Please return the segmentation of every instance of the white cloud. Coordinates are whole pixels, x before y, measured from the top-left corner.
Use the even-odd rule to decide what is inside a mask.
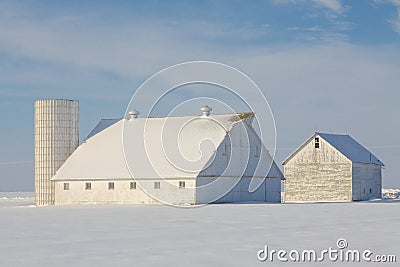
[[[342,4],[341,0],[273,0],[273,2],[271,3],[278,4],[295,4],[297,5],[302,4],[302,5],[306,4],[310,4],[316,8],[322,8],[334,14],[326,14],[329,16],[336,15],[340,15],[344,13],[347,9],[347,7]]]
[[[50,17],[44,18],[27,16],[22,12],[14,11],[6,12],[4,7],[0,5],[0,9],[6,14],[14,14],[10,16],[0,16],[0,51],[19,57],[27,57],[34,60],[63,64],[76,68],[91,69],[103,71],[112,71],[131,79],[156,71],[158,67],[181,61],[189,60],[200,55],[215,56],[215,50],[222,49],[218,53],[222,52],[226,49],[214,44],[221,42],[247,42],[257,40],[264,37],[269,32],[269,25],[256,26],[252,25],[242,25],[238,27],[228,23],[214,23],[206,21],[193,20],[184,22],[171,20],[146,20],[139,17],[118,25],[103,23],[101,18],[90,18],[77,16],[71,17]]]
[[[125,99],[130,96],[130,92],[139,85],[144,78],[164,67],[181,62],[200,59],[221,60],[225,55],[234,53],[236,43],[253,41],[264,37],[271,28],[268,24],[257,26],[246,24],[236,27],[228,23],[214,23],[207,21],[191,20],[184,23],[174,20],[147,20],[137,16],[132,20],[116,24],[103,22],[103,18],[91,16],[35,16],[23,8],[12,5],[4,5],[0,4],[0,53],[8,56],[8,61],[25,63],[14,65],[0,62],[0,79],[3,85],[17,84],[21,87],[39,87],[38,91],[27,90],[22,93],[10,86],[0,86],[0,95],[28,96],[33,94],[54,97],[61,92],[49,88],[57,88],[63,91],[59,97],[68,97],[72,95],[102,99],[110,98]],[[229,43],[229,49],[220,43]],[[110,79],[107,75],[116,76],[116,79]]]
[[[334,12],[338,14],[342,14],[345,10],[345,9],[340,0],[311,0],[312,2],[316,4],[324,7],[329,9]]]
[[[393,27],[394,31],[396,31],[399,35],[400,33],[400,0],[397,6],[397,18],[392,20],[389,20],[389,23],[391,23]]]
[[[400,6],[400,0],[373,0],[373,3],[378,4],[383,4],[383,3],[395,5],[396,6]]]
[[[394,31],[400,34],[400,0],[373,0],[373,3],[376,4],[389,4],[394,6],[397,10],[397,14],[396,18],[392,19],[389,19],[388,21],[392,26]]]
[[[321,33],[321,38],[326,38],[327,42],[310,45],[288,44],[282,45],[257,44],[235,47],[234,43],[214,41],[239,36],[235,41],[253,38],[269,29],[259,29],[248,25],[237,29],[228,24],[217,24],[210,22],[189,21],[184,25],[176,22],[138,19],[117,25],[102,21],[98,18],[80,17],[33,18],[14,11],[7,12],[0,8],[4,15],[0,15],[0,50],[11,57],[11,62],[20,62],[13,66],[0,63],[0,79],[3,84],[21,84],[27,87],[40,87],[44,84],[48,91],[53,90],[52,96],[61,95],[66,91],[78,98],[92,95],[112,98],[122,96],[122,106],[127,103],[134,87],[150,75],[164,67],[187,60],[209,60],[227,63],[244,71],[258,83],[267,95],[277,118],[279,145],[296,146],[315,129],[340,132],[349,132],[371,144],[384,145],[377,131],[386,133],[385,140],[396,140],[398,131],[399,97],[400,69],[398,52],[387,47],[366,47],[347,45],[343,36],[341,42],[331,42],[339,36],[323,35],[324,29],[310,26],[309,31]],[[123,83],[116,82],[103,76],[103,72],[120,76]],[[111,107],[89,107],[103,114],[111,113]],[[11,88],[6,93],[22,94],[27,93],[38,95],[38,91],[13,92]],[[390,158],[394,164],[400,160],[398,155]],[[101,114],[90,111],[96,120]],[[394,176],[398,169],[387,169]],[[382,152],[382,160],[390,166]],[[87,116],[88,110],[82,114]]]

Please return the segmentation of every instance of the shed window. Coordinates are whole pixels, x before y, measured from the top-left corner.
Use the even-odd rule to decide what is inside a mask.
[[[69,190],[69,183],[65,183],[63,184],[64,190]]]
[[[181,189],[185,188],[185,181],[179,181],[179,188]]]
[[[108,190],[114,190],[115,186],[115,183],[113,182],[109,182],[108,185]]]
[[[137,188],[136,183],[137,182],[130,182],[130,189],[136,189]]]
[[[160,182],[154,182],[154,189],[160,189]]]
[[[89,182],[85,183],[85,190],[91,190],[91,184],[92,183]]]
[[[320,148],[319,137],[316,137],[315,140],[315,148]]]

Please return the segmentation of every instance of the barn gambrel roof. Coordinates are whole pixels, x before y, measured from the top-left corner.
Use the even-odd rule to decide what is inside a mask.
[[[344,155],[347,158],[351,161],[357,163],[371,164],[375,164],[380,166],[384,166],[384,163],[382,162],[368,150],[349,135],[331,134],[324,133],[320,133],[316,132],[308,139],[288,157],[284,161],[281,165],[284,165],[290,160],[299,152],[311,141],[318,136],[323,139]]]
[[[148,118],[109,120],[102,120],[92,131],[87,138],[71,155],[58,170],[52,180],[113,179],[130,179],[132,171],[136,178],[146,179],[167,178],[196,178],[202,170],[201,164],[206,165],[208,161],[213,159],[215,151],[233,128],[242,123],[250,127],[254,117],[253,113],[210,115],[209,117],[195,116]],[[185,171],[170,163],[175,161],[182,162],[195,161],[201,157],[204,162],[199,162],[199,168],[192,172]],[[164,149],[168,149],[169,144],[176,144],[177,135],[180,139],[178,150],[172,152],[173,156],[183,154],[188,158],[167,159]],[[267,156],[273,163],[268,177],[284,177],[269,154]],[[197,147],[204,140],[211,141],[214,145],[213,149]],[[131,173],[127,166],[126,161],[131,161]],[[163,135],[163,130],[170,134]]]

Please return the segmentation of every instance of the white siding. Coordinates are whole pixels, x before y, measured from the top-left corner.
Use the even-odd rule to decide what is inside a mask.
[[[307,144],[285,164],[284,173],[286,179],[284,196],[285,202],[323,202],[352,201],[352,184],[351,180],[352,172],[352,162],[344,156],[332,146],[322,138],[319,138],[320,148],[315,148],[314,138]]]
[[[266,192],[266,202],[281,202],[282,184],[280,178],[269,178],[265,180]]]
[[[242,178],[238,180],[237,178],[229,178],[223,177],[219,178],[211,177],[197,177],[196,204],[215,203],[223,203],[246,202],[250,201],[279,203],[281,200],[281,178],[255,178],[261,185],[253,192],[249,192],[249,186],[252,178]],[[206,188],[203,190],[201,186],[208,185],[206,184],[213,183],[212,188]],[[227,194],[226,192],[226,188],[232,188]]]
[[[353,183],[352,187],[353,195],[353,200],[367,200],[373,198],[381,198],[382,192],[382,183],[381,168],[379,165],[371,164],[353,163],[352,173],[353,177]]]
[[[158,180],[149,180],[149,179],[137,181],[137,185],[136,189],[130,189],[130,184],[133,180],[128,179],[124,180],[104,180],[56,181],[56,192],[55,205],[74,205],[97,204],[155,204],[160,202],[151,197],[142,190],[142,187],[156,197],[158,196],[162,199],[169,199],[171,204],[195,204],[194,191],[195,179],[180,179]],[[108,190],[108,182],[114,182],[115,190]],[[185,181],[186,188],[179,188],[179,181]],[[85,183],[91,182],[91,190],[85,190]],[[154,182],[160,182],[160,189],[154,189]],[[64,190],[64,183],[69,183],[69,190]]]
[[[281,179],[283,176],[263,145],[255,132],[247,125],[243,123],[237,123],[221,143],[216,152],[215,157],[209,167],[202,171],[197,179],[196,203],[200,204],[209,203],[223,203],[252,201],[273,202],[280,202],[281,198]],[[259,186],[254,192],[250,192],[249,184],[253,178]],[[273,164],[271,173],[274,178],[264,179],[268,176],[271,164]],[[203,186],[212,183],[212,186]],[[259,163],[259,169],[256,168]],[[263,150],[262,154],[259,152]]]
[[[231,130],[226,136],[217,149],[214,157],[210,159],[214,162],[206,165],[209,167],[200,172],[199,177],[253,177],[262,178],[266,177],[283,178],[282,174],[269,153],[262,143],[255,131],[248,125],[244,123],[236,123]]]

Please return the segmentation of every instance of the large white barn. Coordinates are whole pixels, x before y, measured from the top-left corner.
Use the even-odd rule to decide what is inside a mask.
[[[348,135],[344,135],[320,133],[315,133],[308,139],[283,162],[285,179],[284,194],[284,198],[285,202],[343,202],[365,200],[373,198],[381,198],[382,188],[382,181],[381,168],[385,165],[369,151]]]
[[[78,147],[58,170],[51,180],[55,183],[55,205],[98,204],[112,203],[125,204],[154,203],[183,204],[191,205],[195,204],[252,201],[281,202],[281,182],[283,175],[262,143],[252,126],[254,113],[210,115],[211,108],[205,107],[202,115],[194,116],[150,118],[137,118],[137,112],[130,113],[132,117],[115,120],[102,120],[93,130],[85,141]],[[249,193],[249,185],[252,178],[260,185],[256,191]]]

